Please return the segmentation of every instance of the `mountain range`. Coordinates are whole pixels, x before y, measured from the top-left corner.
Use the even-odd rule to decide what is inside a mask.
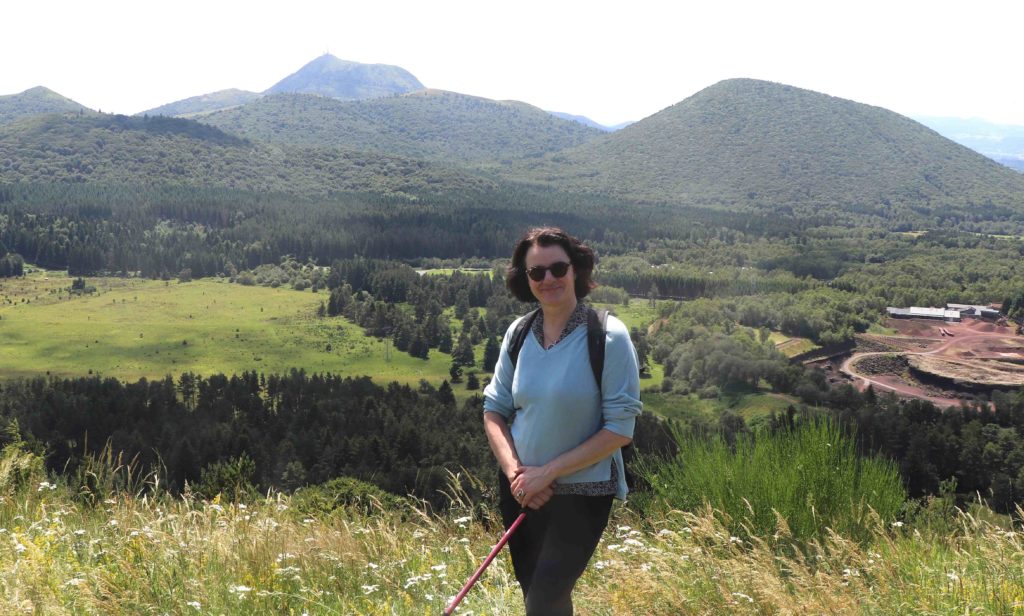
[[[971,218],[993,210],[1024,212],[1024,176],[953,142],[920,123],[887,110],[781,84],[747,79],[722,81],[654,115],[612,133],[525,104],[428,89],[398,67],[358,65],[323,55],[263,93],[226,91],[180,101],[140,117],[98,115],[42,87],[0,100],[0,181],[134,181],[243,186],[252,190],[311,191],[457,192],[520,185],[654,202],[733,209],[801,212],[840,211],[892,219],[924,213]],[[167,112],[189,119],[160,117]]]

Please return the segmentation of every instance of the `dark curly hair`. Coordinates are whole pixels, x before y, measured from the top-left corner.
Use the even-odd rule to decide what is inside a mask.
[[[536,244],[543,247],[557,245],[563,248],[569,258],[576,276],[575,285],[575,294],[578,300],[586,297],[592,289],[598,286],[592,280],[592,275],[595,264],[595,252],[579,240],[557,227],[540,227],[531,229],[519,240],[513,252],[512,261],[506,272],[506,286],[516,298],[524,302],[534,302],[538,301],[531,291],[527,277],[525,263],[525,256],[530,247]]]

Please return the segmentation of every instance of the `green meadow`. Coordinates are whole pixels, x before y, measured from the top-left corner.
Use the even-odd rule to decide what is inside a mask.
[[[223,278],[198,279],[190,282],[162,281],[130,277],[101,277],[85,279],[92,292],[79,294],[70,291],[74,279],[61,271],[34,270],[22,278],[0,280],[0,379],[48,375],[69,377],[93,374],[125,380],[150,379],[190,372],[201,375],[240,373],[247,370],[278,374],[294,369],[350,375],[368,375],[382,383],[394,381],[416,385],[422,378],[436,385],[449,378],[451,356],[433,349],[426,361],[394,349],[390,342],[364,335],[362,328],[341,317],[316,317],[317,308],[327,300],[327,293],[234,284]],[[627,306],[605,304],[629,326],[644,329],[658,316],[655,308],[639,300]],[[641,383],[644,388],[659,388],[663,379],[663,367],[652,362],[650,373]],[[464,381],[452,387],[459,398],[469,394]],[[485,340],[473,348],[478,365],[484,354]],[[491,372],[477,367],[478,376],[484,378]],[[456,337],[462,323],[453,317]]]
[[[448,377],[450,356],[433,351],[427,361],[393,350],[388,343],[364,335],[362,329],[342,318],[317,318],[316,309],[327,295],[289,289],[237,285],[222,279],[204,279],[185,283],[134,278],[89,278],[87,284],[97,287],[94,293],[75,295],[68,293],[72,280],[61,272],[36,271],[21,279],[9,279],[0,284],[0,378],[40,375],[74,376],[92,373],[121,379],[156,378],[188,371],[203,375],[253,370],[275,374],[299,367],[308,371],[373,376],[376,380],[418,383],[421,378],[437,383]]]

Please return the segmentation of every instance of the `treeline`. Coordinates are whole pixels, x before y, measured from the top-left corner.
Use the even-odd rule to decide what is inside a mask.
[[[0,278],[21,276],[24,272],[24,260],[19,254],[13,253],[6,253],[0,260]]]
[[[204,378],[187,373],[178,378],[128,383],[96,377],[68,379],[38,378],[5,384],[0,393],[0,439],[18,436],[44,457],[51,472],[79,478],[106,449],[134,461],[137,472],[159,472],[161,486],[177,494],[188,484],[193,492],[211,498],[219,493],[238,494],[239,485],[262,493],[271,488],[289,491],[344,476],[357,478],[399,495],[413,494],[438,506],[447,504],[443,493],[451,473],[464,469],[488,481],[497,469],[482,430],[482,400],[476,396],[458,405],[447,382],[437,388],[424,381],[416,388],[394,383],[380,387],[368,377],[345,377],[294,370],[285,375],[266,375],[249,372],[234,376],[216,375]],[[645,449],[671,449],[671,442],[658,420],[646,414],[637,429],[645,436]]]
[[[213,188],[163,187],[148,188],[87,186],[80,189],[60,185],[44,187],[10,187],[0,190],[0,212],[7,220],[0,228],[0,241],[31,263],[54,269],[67,269],[72,275],[139,272],[148,278],[173,277],[186,268],[197,278],[278,263],[285,255],[326,265],[336,259],[358,257],[400,259],[497,257],[508,253],[516,238],[532,221],[558,224],[586,232],[596,230],[602,222],[585,223],[564,204],[547,204],[523,213],[513,195],[498,194],[481,197],[479,201],[415,200],[374,195],[340,195],[319,199],[282,195],[249,193]],[[634,247],[627,230],[623,235],[609,235],[607,246],[622,250]]]
[[[818,286],[816,281],[796,277],[791,272],[779,271],[767,272],[759,269],[722,267],[717,271],[698,271],[692,267],[668,265],[653,268],[645,264],[641,267],[629,269],[611,269],[601,272],[600,277],[605,284],[625,289],[632,295],[686,299],[740,295],[752,295],[770,293],[796,293]]]
[[[654,344],[655,359],[663,363],[677,346],[716,330],[730,336],[739,325],[758,330],[758,344],[767,344],[768,331],[779,331],[790,336],[808,338],[822,345],[836,345],[852,341],[855,333],[864,332],[884,310],[884,304],[878,299],[825,287],[793,295],[780,293],[737,297],[704,299],[678,303],[666,309],[668,319],[658,331]]]
[[[225,465],[239,468],[248,476],[234,477],[262,491],[272,487],[288,491],[344,475],[362,479],[399,495],[411,493],[440,504],[439,491],[446,486],[448,470],[458,471],[462,466],[477,473],[490,473],[491,458],[481,427],[479,402],[458,405],[447,382],[436,388],[424,382],[416,389],[395,384],[383,388],[366,377],[353,378],[324,374],[307,374],[300,370],[284,375],[265,375],[249,372],[236,376],[214,375],[206,379],[183,373],[176,383],[171,379],[127,383],[94,377],[73,379],[36,379],[6,385],[0,394],[0,419],[18,428],[22,437],[44,453],[52,471],[74,474],[89,456],[98,456],[107,445],[115,452],[124,452],[127,461],[135,457],[140,468],[158,470],[168,489],[180,492],[186,484],[209,497],[234,486],[222,485]]]
[[[668,208],[655,205],[627,204],[597,196],[570,195],[519,187],[454,195],[417,197],[346,193],[318,197],[236,190],[220,187],[99,185],[54,183],[44,185],[0,184],[0,242],[32,263],[78,275],[139,272],[148,277],[173,277],[188,268],[196,278],[276,264],[285,256],[326,265],[337,259],[357,257],[404,260],[505,258],[525,228],[543,223],[561,226],[584,238],[604,256],[642,251],[653,240],[689,243],[724,238],[731,244],[742,244],[757,236],[786,236],[809,224],[765,216],[737,214],[709,209]]]
[[[1002,303],[1002,312],[1012,319],[1020,323],[1024,323],[1024,290],[1022,290],[1015,295],[1007,297]]]
[[[449,275],[420,275],[407,265],[397,262],[363,259],[335,260],[324,284],[331,290],[328,302],[321,310],[321,316],[343,316],[363,327],[368,335],[391,339],[396,349],[426,360],[431,348],[452,355],[450,374],[452,383],[460,383],[464,370],[470,371],[468,384],[472,390],[480,386],[472,370],[492,371],[497,358],[501,337],[514,319],[530,309],[507,293],[501,271],[473,274],[456,271]],[[486,339],[487,343],[482,358],[475,357],[474,346]],[[459,323],[457,338],[453,337],[453,323],[447,311],[448,306]]]

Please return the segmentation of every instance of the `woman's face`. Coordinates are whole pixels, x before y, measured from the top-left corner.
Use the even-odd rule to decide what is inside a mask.
[[[565,275],[557,279],[551,271],[547,271],[543,280],[537,282],[527,275],[531,291],[544,308],[573,307],[576,301],[575,292],[575,282],[576,274],[571,264]],[[558,245],[542,246],[534,244],[527,251],[524,262],[527,272],[531,268],[537,266],[549,267],[556,263],[572,263],[564,249]]]

